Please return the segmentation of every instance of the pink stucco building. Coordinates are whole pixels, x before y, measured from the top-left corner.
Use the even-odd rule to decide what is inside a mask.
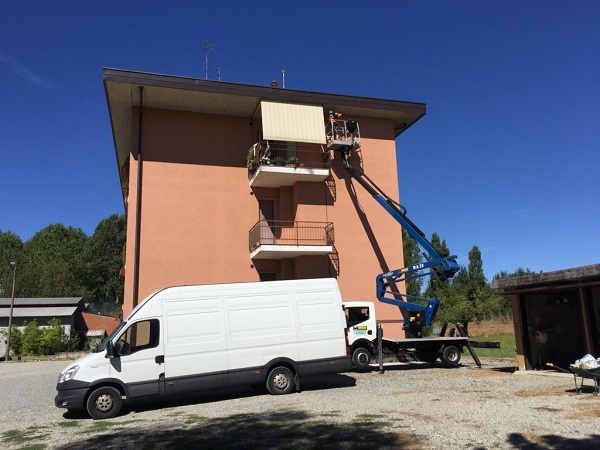
[[[354,119],[359,124],[361,149],[352,157],[384,191],[396,197],[398,181],[395,138],[425,114],[425,104],[284,89],[274,86],[258,86],[112,69],[104,69],[104,81],[127,220],[127,231],[124,314],[151,292],[169,285],[241,282],[262,280],[336,277],[345,300],[374,300],[387,336],[401,336],[402,316],[396,307],[375,302],[375,276],[382,272],[403,267],[401,228],[343,169],[339,155],[329,146],[327,116],[330,109],[342,114],[341,120]]]

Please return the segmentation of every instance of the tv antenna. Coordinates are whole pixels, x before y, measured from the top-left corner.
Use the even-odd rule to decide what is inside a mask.
[[[209,69],[208,56],[209,54],[214,52],[214,44],[209,41],[208,40],[203,38],[202,41],[202,46],[204,50],[205,54],[204,68],[205,74],[205,79],[208,79],[208,67]]]
[[[222,67],[218,66],[216,66],[215,69],[215,71],[218,81],[220,81],[224,78],[225,72],[225,71]]]
[[[282,75],[282,86],[285,90],[285,75],[286,71],[284,70],[281,71]]]

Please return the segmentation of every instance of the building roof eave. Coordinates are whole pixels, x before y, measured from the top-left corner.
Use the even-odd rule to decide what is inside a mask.
[[[423,103],[305,91],[266,86],[260,86],[169,75],[110,68],[103,68],[103,79],[119,172],[124,167],[131,149],[132,123],[132,112],[140,103],[139,87],[144,86],[143,103],[145,108],[170,109],[174,110],[246,117],[251,120],[262,100],[318,105],[341,112],[346,116],[371,117],[393,120],[395,138],[426,114],[426,105]]]

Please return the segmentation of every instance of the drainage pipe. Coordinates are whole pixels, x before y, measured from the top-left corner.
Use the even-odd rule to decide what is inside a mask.
[[[135,236],[134,253],[133,295],[133,308],[137,307],[139,300],[139,282],[140,250],[141,220],[142,194],[142,176],[143,172],[142,145],[143,115],[143,86],[139,86],[139,98],[140,102],[139,109],[138,134],[138,149],[137,179],[136,202]]]

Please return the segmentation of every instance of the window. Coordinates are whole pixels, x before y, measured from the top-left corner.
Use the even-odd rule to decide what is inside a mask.
[[[350,307],[345,309],[346,319],[347,323],[347,327],[351,327],[361,323],[369,319],[369,307]]]
[[[273,281],[277,280],[277,276],[276,272],[259,272],[260,281]]]
[[[129,355],[145,349],[157,347],[159,342],[159,330],[160,328],[158,319],[152,319],[132,324],[119,339],[115,345],[115,350],[120,356]]]

